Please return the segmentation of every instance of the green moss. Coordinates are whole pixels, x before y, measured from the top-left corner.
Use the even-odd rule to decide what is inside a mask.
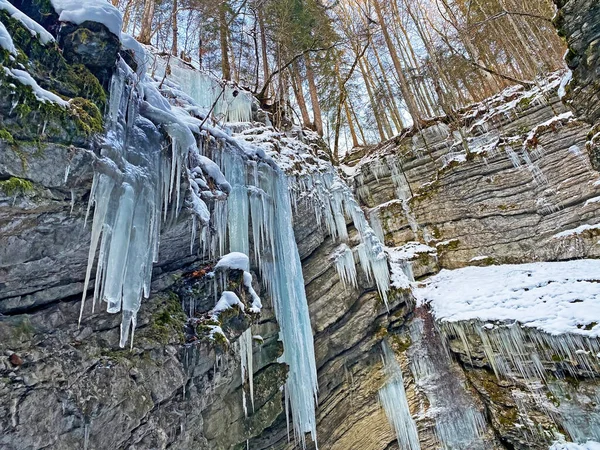
[[[429,184],[416,190],[413,197],[408,202],[415,205],[419,202],[425,201],[432,198],[438,194],[440,189],[440,184],[438,180],[437,180]],[[438,172],[438,176],[441,175],[441,172]]]
[[[8,196],[26,195],[33,192],[34,188],[33,183],[27,180],[15,177],[12,177],[7,180],[0,181],[0,189]]]
[[[522,109],[524,109],[528,108],[531,104],[532,102],[532,98],[530,97],[523,97],[518,103],[518,107]]]
[[[460,243],[461,242],[457,239],[453,239],[443,243],[437,244],[437,247],[438,251],[448,251],[455,250],[459,247]]]
[[[5,129],[0,129],[0,139],[10,145],[14,145],[15,141],[11,133],[9,132]]]
[[[41,87],[67,99],[74,99],[70,108],[64,108],[51,102],[43,103],[36,98],[31,87],[23,85],[0,69],[0,98],[5,99],[5,105],[18,105],[10,110],[0,111],[0,126],[4,123],[4,128],[10,128],[14,139],[29,140],[40,135],[43,128],[46,135],[62,141],[85,140],[92,134],[102,131],[102,112],[106,103],[106,94],[99,81],[86,67],[80,64],[69,65],[63,57],[59,48],[54,42],[44,45],[23,26],[21,22],[10,17],[6,11],[0,9],[0,21],[6,26],[18,50],[17,58],[13,58],[5,51],[0,52],[0,66],[19,68],[24,66]],[[41,20],[49,14],[54,14],[52,7],[40,0],[29,0],[34,5],[28,7],[38,9]]]
[[[20,341],[24,341],[28,340],[32,338],[35,330],[28,317],[26,316],[13,325],[12,332],[13,338]]]
[[[392,345],[395,351],[395,352],[402,353],[408,350],[412,344],[411,339],[409,335],[392,335],[390,339],[391,339]]]
[[[430,258],[430,254],[425,252],[421,253],[418,253],[417,260],[422,266],[426,266],[429,264]]]
[[[183,330],[186,320],[186,316],[182,308],[180,299],[176,294],[171,292],[167,295],[162,296],[160,304],[156,312],[152,315],[147,336],[152,339],[165,344],[170,343],[174,339],[183,344],[184,338]]]
[[[71,105],[75,113],[74,117],[76,120],[79,128],[85,132],[88,136],[93,134],[102,132],[103,126],[102,114],[96,105],[89,101],[80,97],[78,97],[71,100]]]
[[[375,333],[374,335],[377,340],[381,340],[385,338],[388,334],[388,332],[387,328],[383,327],[380,327]]]

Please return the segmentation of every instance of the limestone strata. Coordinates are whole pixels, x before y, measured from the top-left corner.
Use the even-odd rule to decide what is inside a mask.
[[[455,268],[471,264],[474,258],[488,263],[513,263],[540,260],[554,260],[600,256],[600,251],[594,231],[565,238],[555,238],[556,233],[575,228],[584,223],[596,225],[600,204],[587,201],[600,195],[599,175],[591,166],[585,151],[589,125],[576,120],[557,122],[553,127],[536,133],[536,148],[526,148],[543,178],[540,182],[524,162],[516,169],[502,144],[492,151],[471,155],[462,161],[447,163],[447,155],[452,144],[460,148],[447,125],[439,124],[407,139],[387,142],[361,161],[355,180],[355,187],[366,208],[378,209],[384,230],[386,246],[399,246],[408,241],[419,240],[437,247],[440,267]],[[484,128],[473,128],[469,138],[489,143],[508,141],[516,136],[516,152],[521,151],[528,135],[536,126],[564,113],[566,109],[554,95],[545,105],[532,105],[500,117]],[[412,196],[408,203],[418,229],[414,232],[397,194],[388,168],[383,175],[376,175],[378,168],[391,154],[407,180]]]

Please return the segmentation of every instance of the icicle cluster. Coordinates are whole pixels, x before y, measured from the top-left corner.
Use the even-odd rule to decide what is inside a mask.
[[[597,338],[592,338],[568,333],[556,335],[547,334],[534,328],[525,329],[518,323],[507,325],[496,325],[476,320],[453,322],[441,322],[440,326],[443,333],[449,336],[457,336],[462,342],[465,348],[469,353],[467,335],[477,335],[483,343],[482,349],[497,377],[507,379],[514,379],[518,378],[534,381],[546,379],[547,373],[543,363],[564,361],[568,362],[563,368],[570,376],[575,376],[582,371],[592,374],[600,372],[600,363],[597,358],[600,353],[600,343]]]
[[[390,155],[371,161],[368,166],[363,165],[355,177],[356,185],[358,186],[357,195],[365,201],[367,201],[370,194],[367,182],[365,178],[367,174],[364,170],[368,169],[378,182],[381,177],[389,176],[393,183],[395,188],[396,198],[400,201],[406,219],[416,239],[419,228],[418,224],[410,208],[409,202],[413,195],[410,186],[402,168],[401,163],[397,156],[393,155]],[[371,225],[383,239],[383,230],[381,226],[378,209],[374,209],[370,214]]]
[[[239,347],[241,362],[241,374],[242,384],[246,381],[248,382],[252,411],[254,412],[254,395],[253,372],[252,334],[251,328],[249,328],[243,332],[239,339]],[[245,390],[242,388],[242,400],[245,417],[249,416],[248,415],[246,396]]]
[[[410,323],[409,328],[412,343],[408,353],[410,361],[411,371],[416,384],[426,394],[429,404],[427,414],[435,421],[435,435],[444,449],[465,448],[476,450],[485,450],[487,447],[482,437],[486,430],[486,423],[482,413],[476,408],[470,395],[459,380],[452,374],[451,359],[438,334],[432,330],[426,328],[425,322],[421,317],[417,317]],[[416,314],[420,315],[427,314],[422,311],[417,310]]]
[[[348,242],[349,238],[347,222],[349,217],[358,232],[360,243],[356,248],[360,265],[368,280],[374,281],[385,304],[387,305],[389,285],[389,269],[383,244],[369,224],[364,213],[360,207],[348,185],[340,178],[333,168],[328,168],[322,172],[314,172],[308,175],[298,177],[295,181],[295,188],[297,192],[297,197],[312,202],[317,222],[320,226],[324,224],[327,230],[334,240],[344,243]],[[344,261],[337,260],[346,267],[342,281],[350,285],[357,286],[356,275],[356,270],[349,269],[349,254],[345,252]]]
[[[276,166],[262,159],[251,159],[234,146],[224,145],[207,156],[219,164],[231,184],[231,191],[226,206],[213,219],[220,247],[225,247],[252,255],[272,300],[276,317],[280,327],[280,336],[284,346],[284,353],[280,360],[289,365],[289,374],[285,389],[286,403],[291,411],[295,437],[305,446],[305,433],[310,431],[313,441],[317,443],[315,411],[317,392],[317,377],[313,339],[301,265],[292,227],[293,218],[287,178]],[[248,231],[248,223],[251,223],[252,237]],[[252,283],[245,278],[246,286]]]
[[[382,341],[384,368],[387,380],[385,385],[379,391],[379,399],[389,421],[394,428],[400,448],[406,450],[420,450],[420,446],[417,428],[415,423],[411,415],[405,390],[402,372],[393,352],[386,341]]]
[[[230,187],[216,165],[200,155],[187,115],[184,111],[171,106],[158,90],[156,85],[144,77],[143,58],[138,62],[142,69],[137,74],[121,59],[110,84],[110,98],[106,120],[106,133],[100,158],[97,164],[88,209],[94,204],[92,235],[81,311],[82,315],[97,251],[98,257],[92,309],[100,299],[107,303],[107,311],[111,313],[122,311],[122,320],[120,346],[125,346],[131,330],[132,341],[142,297],[149,297],[153,262],[157,262],[161,221],[166,220],[171,203],[174,216],[178,216],[181,206],[181,175],[187,173],[191,189],[191,208],[205,228],[210,218],[207,206],[200,196],[200,185],[207,185],[203,173],[208,174],[222,192],[227,193]],[[170,139],[171,155],[163,153],[164,142],[158,126],[165,130]],[[144,53],[138,46],[133,46],[134,53]]]
[[[358,287],[357,282],[356,264],[354,258],[352,250],[345,244],[341,244],[334,252],[331,256],[331,258],[334,262],[336,270],[343,284]]]
[[[232,84],[220,82],[210,75],[195,69],[178,58],[172,57],[167,60],[161,57],[154,57],[152,70],[156,79],[164,79],[168,64],[169,70],[169,82],[176,83],[181,90],[192,99],[194,104],[204,116],[209,113],[219,122],[252,122],[252,108],[253,98],[251,94],[238,88]]]

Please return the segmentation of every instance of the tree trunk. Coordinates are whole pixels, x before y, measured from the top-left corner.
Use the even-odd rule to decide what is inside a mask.
[[[267,51],[267,43],[265,27],[264,22],[264,18],[261,6],[258,9],[258,17],[260,36],[262,56],[263,73],[264,83],[268,79],[270,74],[269,67]]]
[[[398,56],[384,20],[384,16],[380,4],[380,0],[373,0],[373,4],[380,24],[385,41],[400,81],[400,88],[410,114],[415,125],[419,125],[421,121],[420,113],[413,95],[410,91],[409,85],[404,73]]]
[[[379,134],[382,141],[386,141],[386,136],[382,124],[379,109],[374,97],[369,77],[367,72],[363,64],[361,59],[359,59],[359,68],[363,77],[373,112]]]
[[[314,72],[311,64],[309,55],[307,54],[305,57],[306,72],[309,88],[309,92],[313,111],[315,131],[320,135],[318,136],[323,136],[323,127],[321,110],[318,95],[315,79]]]
[[[141,43],[147,45],[151,44],[152,28],[152,24],[154,16],[155,8],[155,0],[144,0],[144,9],[141,24],[141,28],[140,33],[137,39]]]
[[[293,91],[300,110],[304,127],[311,127],[310,118],[307,107],[304,97],[299,69],[298,64],[295,62],[290,69],[291,78]]]
[[[173,4],[171,16],[172,26],[172,45],[171,54],[174,56],[178,56],[178,20],[177,16],[178,8],[178,0],[173,0]]]
[[[227,10],[227,2],[223,1],[219,8],[219,32],[220,36],[221,58],[222,76],[224,80],[231,81],[231,68],[229,58],[228,30],[228,26],[226,14]]]

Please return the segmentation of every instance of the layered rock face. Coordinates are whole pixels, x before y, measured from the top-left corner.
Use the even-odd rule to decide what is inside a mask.
[[[186,210],[163,226],[159,262],[154,265],[152,295],[142,304],[132,350],[118,348],[120,318],[100,310],[86,312],[77,325],[90,243],[90,228],[84,224],[99,147],[98,112],[82,101],[79,116],[11,110],[13,94],[34,103],[28,94],[10,92],[0,100],[1,133],[0,146],[0,449],[298,449],[302,444],[288,432],[283,391],[289,368],[277,361],[283,351],[273,307],[256,267],[250,267],[264,305],[260,316],[251,317],[235,309],[219,320],[228,341],[209,339],[198,322],[215,304],[215,283],[206,276],[217,261],[190,252],[190,215]],[[558,101],[559,78],[530,92],[513,89],[466,112],[460,124],[444,121],[347,158],[349,178],[372,224],[387,244],[393,273],[410,269],[417,279],[440,271],[467,266],[598,257],[599,178],[585,152],[590,126]],[[422,449],[547,449],[556,431],[578,440],[594,436],[597,415],[597,373],[576,369],[574,375],[562,376],[574,363],[565,359],[542,361],[550,375],[536,396],[526,379],[496,377],[480,334],[468,328],[464,335],[439,326],[425,306],[417,307],[408,286],[392,288],[385,306],[374,283],[358,268],[357,285],[342,282],[333,257],[340,244],[315,218],[315,203],[299,197],[294,212],[294,231],[301,260],[314,340],[319,392],[316,414],[319,449],[373,450],[402,448],[380,402],[380,390],[390,382],[384,369],[383,340],[394,351],[404,377],[404,390]],[[43,86],[64,96],[103,105],[107,76],[88,56],[100,57],[78,39],[84,29],[102,39],[104,28],[89,23],[66,28],[59,44],[67,48],[68,61],[52,46],[59,76],[50,77],[32,50],[33,75]],[[241,375],[240,335],[251,325],[254,403],[248,405],[250,386]],[[574,87],[583,85],[580,98],[593,99],[585,73],[592,65],[574,67]],[[229,144],[217,137],[202,142],[209,153]],[[348,246],[358,253],[359,231],[349,225]],[[40,19],[49,31],[58,33],[57,18],[49,14]],[[572,0],[562,8],[566,23],[570,23]],[[238,289],[240,274],[233,271],[230,289]],[[571,424],[554,420],[558,414],[575,418]],[[7,28],[20,25],[0,14]],[[265,129],[245,130],[258,139]],[[83,74],[82,82],[73,84],[73,73]],[[576,107],[593,118],[590,106]],[[14,4],[39,7],[44,1]],[[582,48],[597,49],[589,38]],[[37,49],[27,40],[18,47]],[[526,347],[533,348],[536,337],[530,337]],[[284,147],[280,136],[271,144]]]
[[[440,124],[412,137],[386,143],[362,160],[354,180],[359,198],[378,216],[383,227],[386,246],[394,247],[408,241],[420,240],[437,247],[441,269],[462,267],[480,259],[484,263],[514,263],[541,260],[555,260],[599,256],[594,232],[559,236],[560,232],[576,228],[583,223],[595,223],[600,205],[589,200],[599,196],[598,173],[593,170],[585,153],[589,124],[564,116],[566,109],[553,92],[547,92],[548,97],[539,99],[541,103],[494,115],[492,121],[474,125],[467,131],[469,154],[465,153],[462,142],[454,138],[448,125]],[[393,174],[397,169],[410,194],[405,206],[398,196]]]
[[[152,294],[140,311],[133,349],[119,349],[119,318],[86,306],[80,325],[78,319],[88,258],[91,218],[85,221],[92,180],[99,161],[101,119],[96,112],[71,118],[58,108],[38,109],[39,101],[26,89],[21,93],[8,88],[1,111],[3,138],[0,144],[1,211],[0,292],[1,376],[0,447],[4,449],[137,448],[225,449],[246,447],[248,438],[250,448],[288,446],[282,388],[287,378],[287,366],[277,362],[283,351],[269,297],[254,268],[257,292],[263,299],[264,309],[252,325],[253,343],[254,401],[245,418],[243,395],[249,398],[249,385],[241,379],[239,336],[250,324],[248,316],[234,311],[220,323],[229,343],[207,338],[191,318],[200,317],[215,306],[214,284],[204,278],[216,262],[190,253],[190,216],[186,210],[163,226],[159,263],[154,265]],[[375,397],[383,382],[380,342],[390,329],[401,327],[408,310],[409,294],[397,292],[385,307],[372,280],[360,277],[356,288],[342,284],[330,256],[336,245],[315,219],[314,204],[299,201],[295,216],[297,241],[302,260],[316,343],[320,383],[319,431],[324,448],[384,448],[396,440]],[[0,18],[17,35],[29,41],[14,41],[32,63],[31,75],[46,89],[71,99],[78,95],[89,98],[102,110],[107,99],[105,72],[100,73],[89,55],[115,59],[112,43],[103,55],[89,51],[107,30],[93,23],[65,27],[57,45],[41,45],[16,21],[4,15]],[[225,145],[218,137],[203,143],[207,154]],[[39,20],[51,31],[57,33],[56,16],[46,15]],[[13,110],[13,99],[31,102],[30,110]],[[45,73],[47,54],[53,58],[54,74]],[[152,128],[141,121],[136,132],[150,134]],[[84,47],[76,36],[94,36]],[[80,74],[67,84],[64,80],[77,70]],[[41,4],[26,4],[20,6],[34,10]],[[350,238],[353,245],[359,242],[355,231]],[[121,57],[131,61],[131,56],[121,50]]]

